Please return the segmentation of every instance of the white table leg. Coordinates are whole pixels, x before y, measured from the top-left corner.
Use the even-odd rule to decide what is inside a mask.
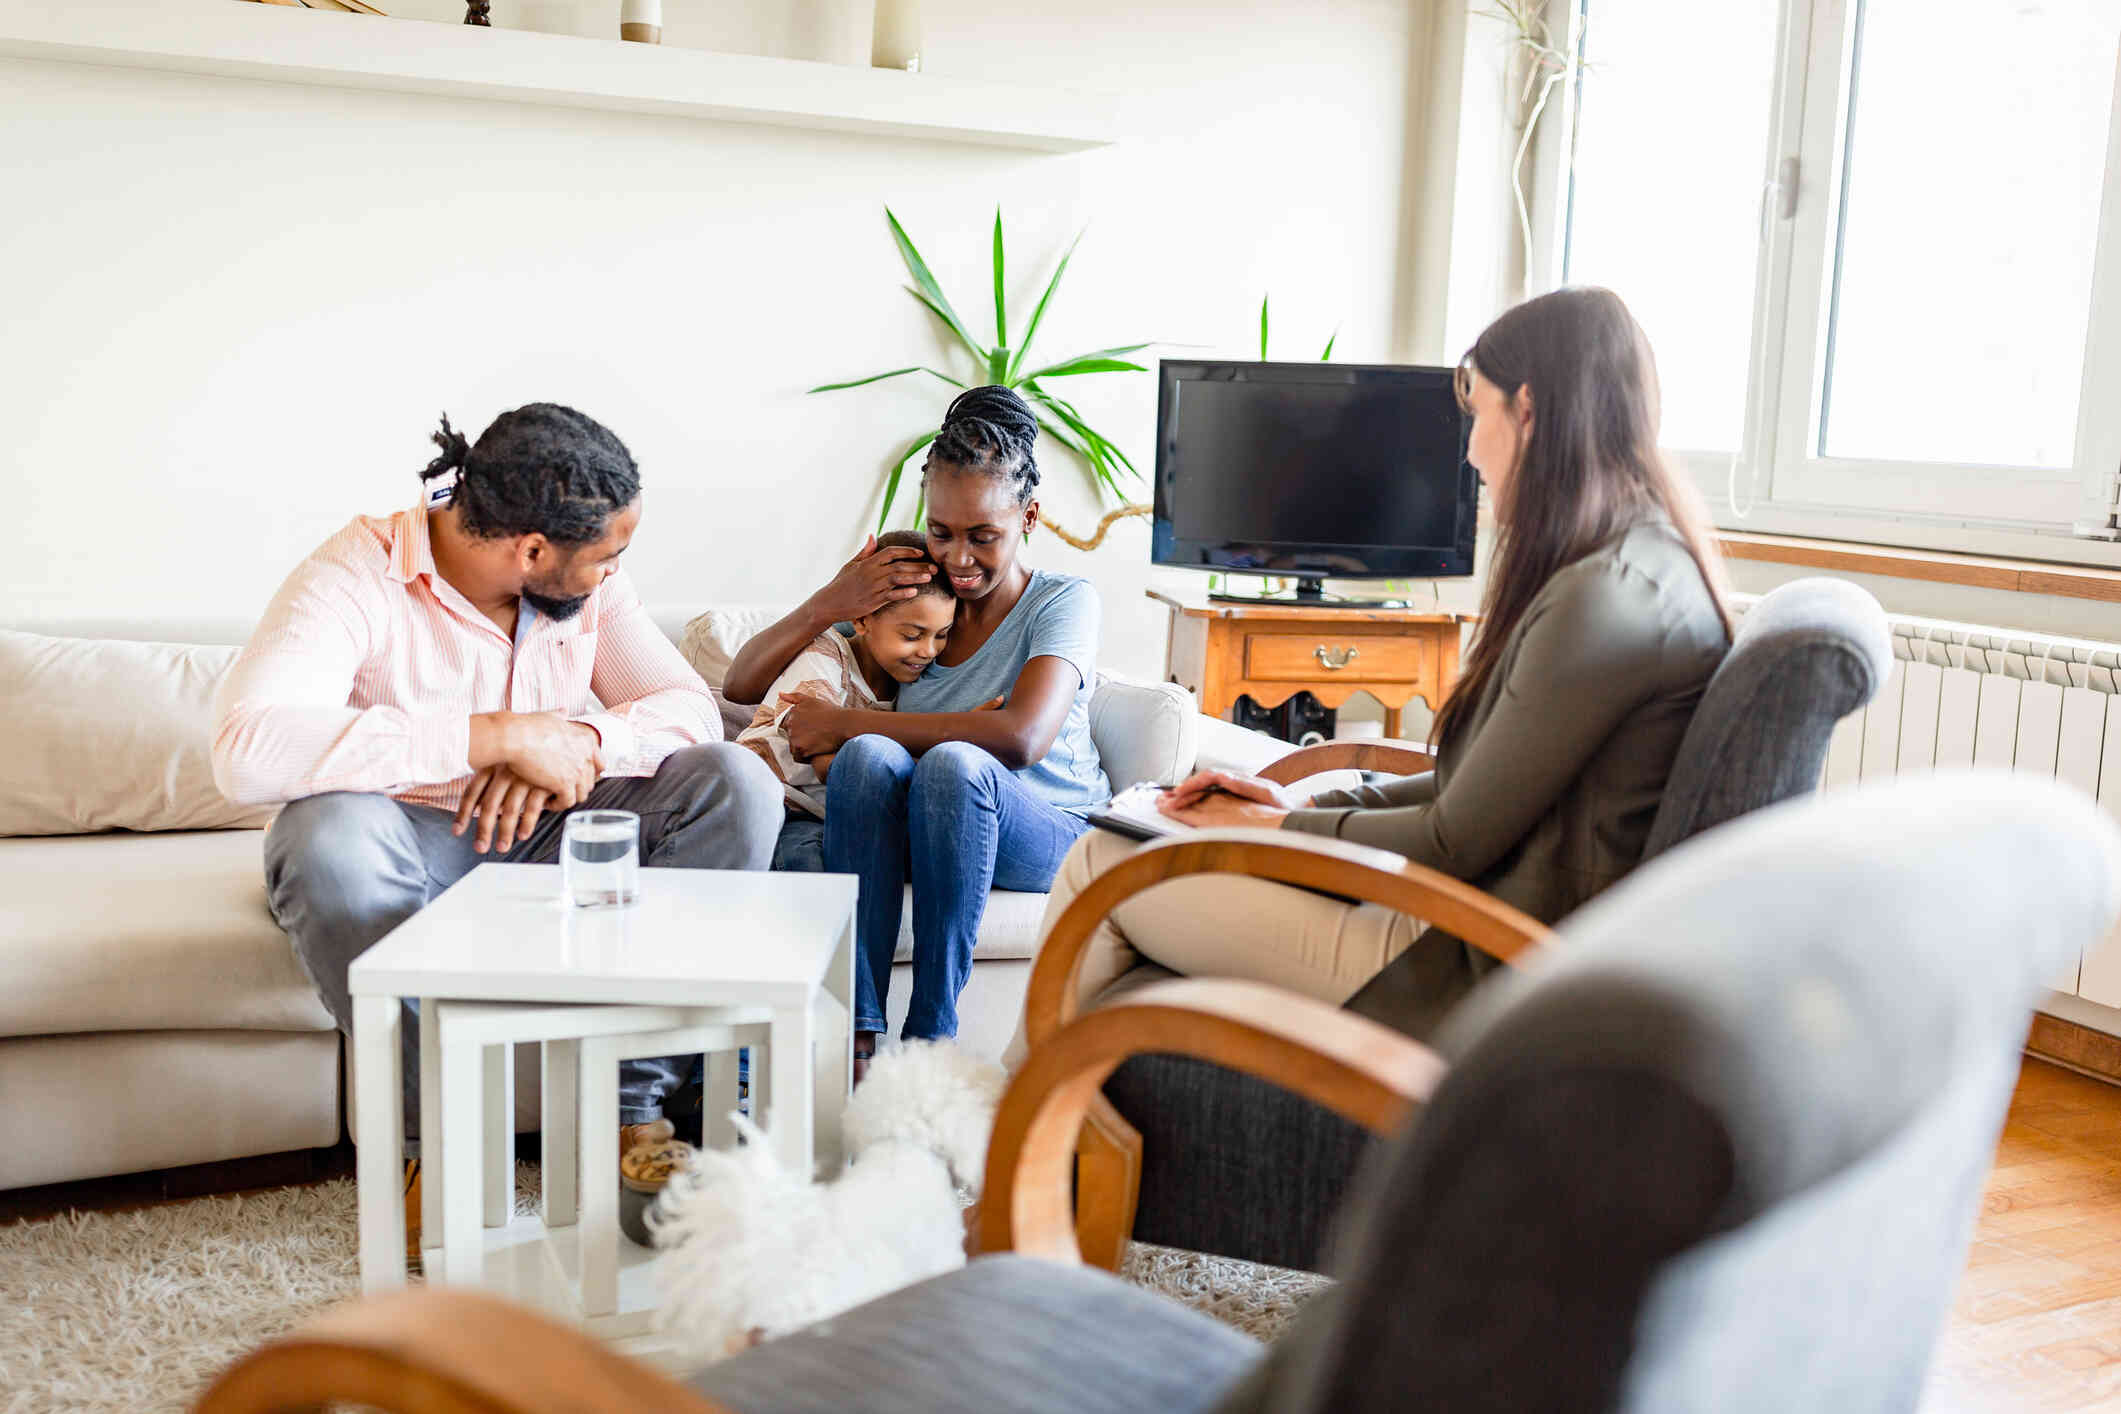
[[[730,1115],[737,1107],[739,1096],[739,1048],[709,1053],[705,1060],[705,1085],[702,1103],[703,1143],[707,1149],[724,1150],[734,1147],[736,1134]],[[758,1060],[754,1057],[754,1072]]]
[[[815,1111],[820,1161],[835,1173],[844,1156],[839,1123],[852,1088],[852,1030],[856,937],[855,922],[850,914],[826,969],[818,1006],[837,1022],[821,1031],[821,1073],[818,1080]]]
[[[483,1224],[489,1228],[505,1227],[512,1215],[514,1166],[514,1123],[513,1046],[506,1043],[483,1047],[482,1086]]]
[[[815,1027],[810,1005],[773,1009],[766,1070],[770,1071],[771,1108],[767,1111],[766,1128],[778,1158],[789,1173],[808,1180],[814,1173],[814,1147],[812,1118]]]
[[[422,1186],[421,1245],[423,1253],[440,1249],[443,1224],[443,1128],[441,1120],[441,1080],[439,1027],[436,998],[420,999],[418,1032],[420,1060],[419,1097]]]
[[[542,1218],[549,1229],[575,1224],[578,1216],[577,1184],[579,1161],[577,1122],[578,1041],[553,1040],[543,1043],[542,1086]]]
[[[474,1136],[482,1136],[483,1126],[474,1129],[469,1122],[482,1112],[485,1049],[475,1042],[445,1034],[441,1038],[442,1127],[457,1126],[457,1141],[449,1145],[443,1158],[443,1279],[452,1284],[477,1284],[483,1273],[482,1146]],[[423,1017],[423,1025],[438,1026],[439,1017]]]
[[[842,931],[822,981],[823,990],[838,1000],[850,1018],[849,1050],[850,1084],[851,1086],[851,1017],[853,1012],[856,938],[855,924],[851,915]]]
[[[820,991],[814,1006],[816,1058],[813,1081],[812,1113],[815,1164],[828,1181],[838,1173],[843,1164],[841,1121],[851,1085],[851,1012],[827,991]]]
[[[772,1084],[771,1066],[770,1025],[759,1025],[751,1028],[752,1037],[747,1043],[750,1055],[749,1098],[749,1117],[754,1124],[763,1128],[770,1114]]]
[[[363,1139],[357,1150],[358,1254],[363,1291],[372,1293],[401,1286],[405,1283],[403,1162],[403,1105],[400,1048],[402,1004],[397,997],[355,995],[353,1002],[358,1130]]]
[[[582,1279],[582,1313],[591,1317],[615,1313],[617,1306],[618,1179],[616,1147],[617,1131],[618,1037],[589,1037],[579,1043],[579,1115],[583,1158],[581,1163],[578,1238]]]

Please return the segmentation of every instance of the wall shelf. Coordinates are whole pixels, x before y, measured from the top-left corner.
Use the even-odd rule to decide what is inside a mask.
[[[219,0],[0,0],[0,56],[154,69],[356,89],[394,91],[975,144],[1050,153],[1087,151],[1116,141],[1109,104],[1091,95],[920,74]]]

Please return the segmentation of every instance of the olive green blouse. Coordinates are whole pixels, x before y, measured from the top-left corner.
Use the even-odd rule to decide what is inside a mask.
[[[1545,922],[1554,922],[1623,876],[1639,861],[1679,746],[1708,681],[1729,646],[1726,628],[1703,578],[1676,532],[1662,518],[1639,524],[1557,574],[1541,590],[1503,648],[1499,667],[1432,771],[1379,786],[1324,794],[1286,819],[1285,827],[1381,847],[1474,885]]]

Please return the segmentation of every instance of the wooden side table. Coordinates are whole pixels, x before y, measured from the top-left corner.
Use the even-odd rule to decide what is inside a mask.
[[[1275,707],[1300,691],[1308,691],[1327,707],[1338,708],[1359,690],[1369,692],[1385,705],[1384,736],[1400,737],[1402,708],[1417,696],[1435,710],[1457,679],[1462,615],[1436,611],[1223,603],[1186,599],[1150,589],[1149,597],[1167,606],[1171,616],[1166,665],[1167,679],[1195,691],[1202,712],[1226,719],[1240,695],[1248,695],[1263,708]]]

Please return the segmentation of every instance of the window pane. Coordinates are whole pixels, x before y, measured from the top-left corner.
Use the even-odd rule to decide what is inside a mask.
[[[1746,373],[1752,346],[1753,287],[1771,104],[1778,4],[1773,0],[1717,0],[1711,16],[1699,0],[1584,0],[1582,72],[1563,275],[1569,283],[1607,285],[1626,300],[1652,341],[1663,386],[1663,442],[1674,448],[1732,451],[1743,437]]]
[[[2121,9],[2116,0],[1865,0],[1860,5],[1820,451],[1834,457],[2065,468],[2071,465]]]

